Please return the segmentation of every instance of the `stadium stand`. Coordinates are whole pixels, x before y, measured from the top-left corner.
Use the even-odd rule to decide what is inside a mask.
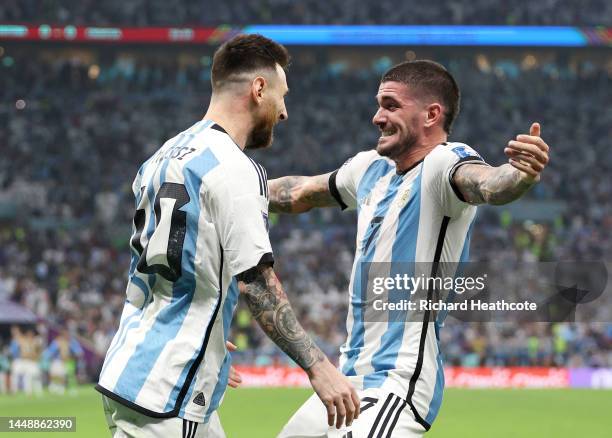
[[[128,238],[133,206],[130,185],[138,167],[163,141],[200,119],[209,96],[209,48],[192,63],[169,51],[159,54],[136,48],[122,52],[96,47],[52,51],[4,45],[0,62],[1,98],[0,123],[0,298],[20,303],[51,324],[67,325],[101,357],[114,334],[124,298],[125,276],[129,263]],[[467,50],[461,58],[443,51],[426,54],[447,65],[462,87],[462,110],[451,138],[473,145],[490,163],[502,163],[505,142],[529,128],[530,121],[540,121],[553,158],[540,183],[526,199],[540,206],[563,205],[562,210],[531,222],[508,210],[483,209],[473,234],[472,260],[527,261],[607,259],[612,253],[612,202],[610,129],[612,125],[611,90],[612,62],[596,52],[573,57],[564,52],[544,51],[533,54],[490,51]],[[260,151],[252,155],[267,168],[270,177],[328,172],[338,167],[348,157],[375,144],[378,134],[371,121],[375,108],[374,96],[382,70],[393,60],[367,54],[368,63],[357,66],[343,63],[323,50],[298,50],[289,73],[288,122],[277,128],[272,153]],[[297,217],[271,217],[271,236],[281,277],[305,327],[315,334],[328,355],[334,357],[344,336],[346,290],[354,246],[353,216],[331,209]],[[525,365],[612,366],[612,324],[463,324],[451,322],[441,333],[446,362],[457,365]],[[78,8],[62,11],[59,2],[14,1],[0,20],[28,20],[36,16],[62,21],[133,21],[138,13],[103,8],[93,16],[81,1]],[[235,361],[262,364],[287,361],[257,328],[245,307],[238,307],[232,338],[240,349]],[[473,21],[487,20],[486,1],[469,10]],[[143,24],[157,24],[161,13],[149,2]],[[562,14],[577,13],[586,24],[592,18],[582,9],[556,8]],[[263,8],[249,11],[263,21],[273,18]],[[281,7],[286,1],[265,2],[268,8]],[[343,23],[364,19],[358,15],[341,18]],[[224,17],[222,1],[216,3],[218,17]],[[292,2],[288,18],[301,6]],[[347,60],[356,57],[350,49],[344,49]],[[433,18],[414,15],[414,23]],[[571,19],[558,15],[556,25]],[[346,14],[359,8],[342,7]],[[379,2],[382,12],[389,2]]]
[[[119,0],[112,0],[101,3],[93,0],[4,0],[0,13],[0,21],[67,24],[126,25],[134,26],[181,25],[216,25],[224,23],[236,25],[251,24],[382,24],[394,25],[405,24],[468,24],[537,25],[579,25],[587,26],[602,25],[609,26],[612,22],[612,6],[606,0],[588,0],[579,2],[570,0],[546,0],[535,4],[527,0],[519,0],[511,3],[482,0],[473,1],[462,0],[445,3],[434,2],[425,3],[415,0],[401,1],[383,0],[369,3],[356,0],[333,2],[318,0],[295,1],[289,0],[250,0],[246,1],[232,0],[220,2],[205,2],[197,0],[140,0],[127,2]]]

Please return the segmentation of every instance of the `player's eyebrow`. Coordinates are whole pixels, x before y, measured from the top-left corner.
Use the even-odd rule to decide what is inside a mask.
[[[398,101],[395,97],[388,95],[384,95],[377,94],[375,97],[375,98],[378,103],[379,99],[381,103],[385,102],[386,101],[390,101],[394,103],[399,104],[399,99]]]

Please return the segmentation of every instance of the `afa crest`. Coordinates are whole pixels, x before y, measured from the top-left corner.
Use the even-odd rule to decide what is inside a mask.
[[[410,188],[408,188],[403,191],[399,196],[399,198],[397,202],[399,208],[403,208],[407,203],[410,197]]]

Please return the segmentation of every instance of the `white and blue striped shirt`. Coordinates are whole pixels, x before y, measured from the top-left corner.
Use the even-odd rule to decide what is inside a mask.
[[[265,170],[246,156],[221,127],[208,120],[203,120],[165,143],[140,169],[133,185],[137,205],[130,244],[132,256],[124,308],[119,328],[107,353],[97,388],[100,392],[142,413],[156,418],[179,417],[192,421],[206,422],[219,405],[227,384],[230,361],[225,345],[238,294],[236,276],[263,262],[273,263],[272,252],[267,230],[268,196]]]
[[[405,323],[371,321],[363,317],[369,303],[363,291],[372,275],[368,267],[373,263],[386,263],[391,277],[398,273],[392,271],[413,265],[413,276],[417,268],[415,262],[457,262],[467,260],[471,227],[477,209],[460,199],[461,195],[452,184],[452,176],[460,164],[469,162],[484,163],[479,155],[467,145],[459,143],[443,143],[432,150],[423,160],[401,175],[396,173],[396,164],[373,150],[359,153],[330,176],[330,190],[343,208],[357,209],[358,215],[355,258],[349,287],[350,299],[347,320],[348,337],[341,349],[340,368],[361,388],[381,387],[404,397],[418,420],[427,430],[436,416],[441,403],[444,376],[438,342],[438,331],[442,321],[441,314],[435,322],[428,317],[424,320],[404,319]]]

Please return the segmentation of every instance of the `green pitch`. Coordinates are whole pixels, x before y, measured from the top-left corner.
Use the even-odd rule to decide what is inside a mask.
[[[540,438],[587,437],[592,438],[612,436],[612,391],[578,390],[469,390],[447,389],[439,418],[426,438],[505,438],[536,437]],[[221,418],[228,438],[273,438],[291,414],[310,394],[309,390],[291,389],[240,389],[228,391],[221,412]],[[99,395],[92,387],[81,387],[76,395],[58,396],[47,394],[41,397],[11,396],[0,395],[0,416],[77,416],[77,433],[22,433],[16,434],[0,433],[0,436],[30,437],[39,438],[43,436],[72,438],[81,437],[94,438],[108,436]]]

